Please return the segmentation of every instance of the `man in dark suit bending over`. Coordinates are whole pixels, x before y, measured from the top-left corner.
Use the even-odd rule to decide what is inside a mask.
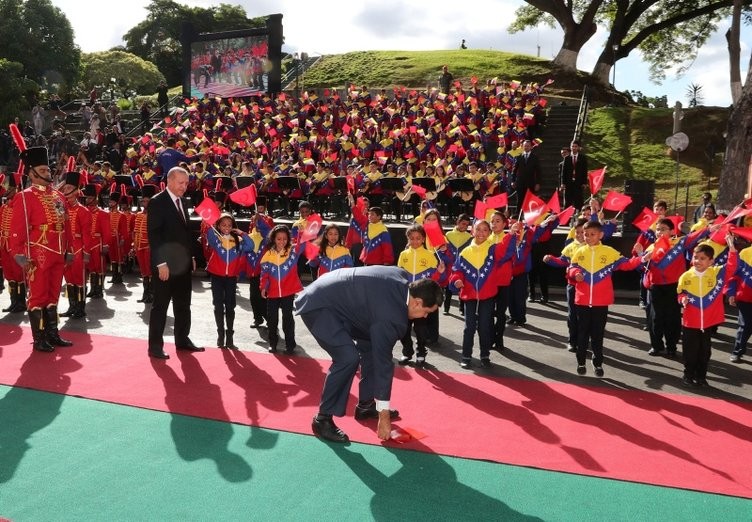
[[[152,272],[159,275],[153,279],[154,289],[154,298],[149,319],[149,328],[148,351],[150,357],[161,359],[169,359],[163,348],[163,336],[168,306],[172,300],[174,317],[174,338],[177,349],[189,351],[204,351],[204,348],[195,346],[189,338],[191,323],[191,299],[192,285],[191,274],[195,267],[195,261],[192,256],[193,243],[185,204],[182,199],[188,185],[188,172],[180,167],[174,167],[167,173],[167,188],[150,200],[147,222],[148,239],[151,249],[151,258]]]
[[[355,410],[355,419],[378,418],[377,434],[380,439],[389,440],[391,433],[391,419],[398,415],[389,405],[394,370],[392,352],[395,343],[406,334],[409,320],[424,318],[442,304],[443,290],[434,280],[423,279],[410,283],[406,272],[399,267],[371,266],[336,270],[322,276],[304,290],[295,301],[296,311],[319,344],[332,356],[332,364],[325,379],[319,412],[313,419],[312,430],[318,437],[334,442],[349,442],[348,436],[333,423],[332,416],[344,416],[353,379],[359,366],[362,370],[359,391],[359,402]]]

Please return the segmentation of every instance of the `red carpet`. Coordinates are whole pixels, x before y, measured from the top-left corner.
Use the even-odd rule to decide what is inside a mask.
[[[426,435],[414,447],[442,454],[752,498],[752,473],[748,458],[752,440],[752,405],[698,397],[561,384],[397,368],[392,401],[405,419],[395,424]],[[309,434],[311,420],[316,411],[322,382],[329,361],[214,349],[198,354],[175,353],[174,347],[168,345],[169,361],[157,361],[147,358],[145,341],[65,332],[77,345],[48,354],[31,352],[29,330],[0,324],[0,383],[153,409]],[[338,422],[354,441],[376,444],[375,421],[361,424],[348,417]],[[410,441],[400,447],[412,448]]]

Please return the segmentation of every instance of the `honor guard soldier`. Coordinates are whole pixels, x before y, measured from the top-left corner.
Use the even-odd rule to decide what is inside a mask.
[[[90,233],[91,227],[91,214],[87,208],[79,202],[78,197],[80,192],[79,188],[81,177],[79,173],[74,171],[65,173],[65,184],[61,187],[61,192],[65,198],[67,205],[68,221],[71,233],[71,242],[69,249],[73,256],[73,261],[65,266],[64,275],[69,306],[68,311],[59,315],[63,317],[82,318],[86,316],[85,307],[85,299],[86,265],[89,260],[92,246],[94,239]]]
[[[126,245],[128,238],[128,216],[120,210],[119,206],[122,198],[127,198],[127,194],[123,185],[119,193],[114,186],[110,193],[109,200],[109,214],[110,232],[109,253],[110,267],[112,274],[112,278],[109,282],[117,285],[122,284],[123,265],[127,254]]]
[[[91,182],[84,187],[86,206],[89,210],[91,215],[91,222],[90,235],[92,239],[89,262],[86,267],[90,275],[90,290],[86,297],[95,298],[103,298],[104,266],[104,258],[109,250],[109,244],[111,236],[109,214],[98,205],[100,186]]]
[[[67,218],[65,199],[60,193],[52,188],[52,179],[48,161],[47,149],[43,147],[33,147],[21,152],[21,159],[26,167],[31,183],[30,187],[18,193],[14,198],[10,240],[11,250],[17,263],[24,269],[28,286],[27,306],[33,337],[33,348],[39,351],[52,352],[55,346],[72,346],[71,342],[61,338],[58,331],[57,307],[66,259],[71,238]]]
[[[141,188],[141,202],[142,210],[135,215],[135,220],[133,230],[133,251],[143,279],[143,293],[141,299],[137,302],[149,303],[153,302],[153,291],[151,283],[152,274],[150,263],[150,257],[151,253],[148,240],[147,225],[147,218],[148,206],[150,199],[157,193],[157,186],[145,184]]]
[[[26,286],[22,269],[15,261],[10,250],[10,243],[11,223],[13,208],[13,201],[16,191],[15,178],[11,175],[8,177],[9,187],[5,195],[5,202],[0,208],[0,255],[2,259],[3,272],[4,276],[8,283],[10,298],[10,305],[1,311],[5,312],[17,313],[26,311]]]

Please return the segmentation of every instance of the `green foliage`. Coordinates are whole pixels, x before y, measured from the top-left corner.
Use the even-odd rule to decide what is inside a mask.
[[[527,56],[494,51],[472,50],[442,50],[438,51],[365,51],[323,57],[317,65],[306,73],[303,81],[305,86],[316,87],[343,87],[352,83],[374,87],[383,87],[395,85],[422,88],[429,84],[435,86],[441,71],[441,66],[448,63],[450,72],[468,86],[470,77],[475,76],[481,81],[496,77],[500,79],[545,82],[550,76],[550,68],[549,61]]]
[[[125,98],[121,98],[117,100],[116,104],[118,108],[122,111],[125,110],[129,110],[133,108],[133,104],[130,99]]]
[[[265,18],[248,19],[244,7],[225,4],[207,8],[186,6],[170,0],[153,0],[147,8],[148,14],[146,19],[128,31],[124,36],[127,51],[155,64],[164,75],[170,85],[182,83],[182,48],[180,44],[181,31],[183,22],[191,22],[197,33],[207,33],[265,26]]]
[[[665,139],[673,133],[672,109],[650,109],[639,107],[608,107],[591,110],[585,132],[586,148],[594,166],[608,165],[605,188],[621,188],[626,179],[653,180],[656,184],[656,197],[666,199],[673,205],[676,177],[676,163],[674,155],[665,144]],[[722,134],[728,114],[728,110],[715,108],[686,109],[681,129],[690,137],[690,144],[687,150],[680,155],[679,164],[680,208],[683,204],[686,185],[690,190],[689,202],[696,201],[707,187],[711,166],[708,150],[720,151],[724,150]],[[711,183],[717,186],[717,177],[720,173],[720,161],[713,156],[714,164]]]
[[[508,27],[508,32],[512,34],[525,31],[527,29],[536,27],[542,25],[552,28],[556,28],[556,21],[550,14],[542,12],[531,5],[526,4],[518,8],[515,12],[515,19]]]
[[[1,44],[0,57],[22,64],[24,74],[44,88],[62,92],[75,83],[78,74],[80,58],[80,51],[74,42],[73,30],[65,14],[48,0],[0,0],[0,40]]]
[[[0,121],[4,126],[13,121],[14,117],[19,116],[23,110],[27,110],[29,106],[26,99],[37,92],[39,88],[37,84],[30,80],[25,78],[23,72],[23,64],[0,58]]]
[[[99,86],[109,90],[113,77],[116,81],[116,85],[119,92],[124,93],[132,90],[141,93],[154,92],[164,77],[153,63],[144,60],[133,54],[121,51],[107,51],[95,53],[84,54],[82,61],[82,80],[84,87]]]
[[[702,86],[698,84],[691,83],[687,88],[685,92],[688,99],[688,103],[689,107],[696,107],[703,104]]]
[[[667,95],[663,95],[658,97],[646,96],[640,91],[631,90],[626,92],[626,93],[631,99],[634,104],[644,107],[651,108],[667,108],[668,104]]]
[[[695,59],[699,49],[716,30],[718,22],[728,15],[729,11],[725,9],[704,16],[700,16],[656,32],[651,35],[639,45],[643,59],[649,64],[650,78],[654,81],[660,81],[665,79],[668,66],[678,64],[677,76],[683,74]],[[689,7],[684,6],[685,2],[667,1],[662,2],[666,7],[661,10],[657,9],[640,18],[631,31],[630,37],[642,30],[677,15],[696,9],[707,2],[694,2]]]

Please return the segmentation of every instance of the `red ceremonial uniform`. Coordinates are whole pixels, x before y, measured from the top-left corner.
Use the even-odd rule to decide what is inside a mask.
[[[150,258],[150,248],[148,240],[147,227],[147,211],[143,211],[136,214],[133,229],[133,248],[142,277],[148,277],[152,276]]]
[[[111,238],[111,231],[110,226],[109,213],[95,206],[96,207],[89,207],[91,218],[91,226],[90,233],[92,240],[89,262],[86,269],[91,273],[101,275],[104,273],[103,250],[104,245],[109,245]]]
[[[83,287],[86,279],[85,272],[84,254],[90,254],[92,245],[94,238],[90,235],[91,225],[91,214],[86,207],[77,202],[75,204],[67,206],[68,218],[68,222],[70,227],[71,241],[69,250],[73,255],[73,261],[67,265],[64,271],[65,282],[69,285],[73,285],[79,287]]]
[[[13,203],[14,209],[11,221],[10,250],[12,254],[25,256],[31,263],[26,273],[28,290],[27,305],[29,310],[41,309],[57,305],[59,299],[65,262],[65,255],[71,240],[64,196],[49,186],[33,185],[15,196]]]
[[[128,252],[126,243],[129,239],[128,230],[128,216],[119,210],[114,209],[109,212],[110,224],[110,231],[111,235],[109,243],[109,250],[108,254],[111,263],[123,263]]]
[[[23,282],[23,272],[21,268],[15,261],[10,251],[10,237],[12,213],[12,200],[7,202],[0,207],[0,256],[2,260],[3,273],[6,280],[18,283]]]

